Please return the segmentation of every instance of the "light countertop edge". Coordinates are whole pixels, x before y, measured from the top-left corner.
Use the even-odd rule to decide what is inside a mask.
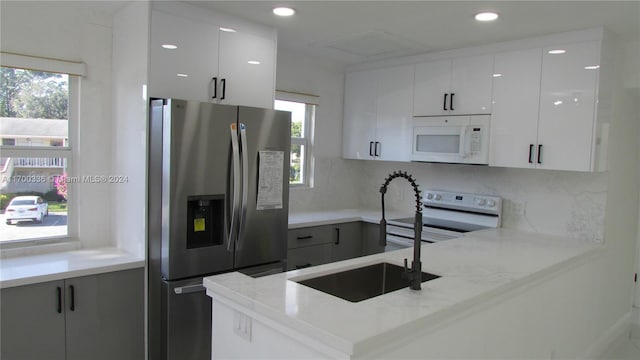
[[[0,289],[64,279],[145,267],[145,258],[138,257],[114,247],[105,247],[103,248],[88,249],[6,258],[0,260]]]
[[[302,286],[288,280],[313,277],[383,261],[397,263],[404,257],[410,257],[411,249],[407,249],[348,260],[256,279],[235,272],[203,279],[207,294],[214,298],[226,299],[226,303],[235,305],[239,311],[248,311],[270,320],[281,328],[290,329],[287,334],[297,339],[302,335],[347,355],[354,355],[400,340],[417,329],[422,330],[443,324],[465,313],[538,282],[547,280],[566,270],[585,263],[602,252],[602,245],[537,234],[522,233],[522,238],[517,241],[529,252],[527,241],[536,237],[544,237],[536,254],[544,257],[541,265],[527,265],[523,270],[518,267],[517,262],[506,261],[507,267],[488,274],[489,280],[470,290],[464,289],[461,294],[457,289],[452,290],[432,284],[423,286],[440,302],[432,310],[416,311],[417,317],[411,320],[392,321],[380,331],[360,328],[354,333],[331,327],[326,320],[316,318],[308,313],[303,316],[289,316],[287,312],[290,304],[286,304],[288,299],[277,299],[276,289],[296,292],[302,303],[293,306],[319,306],[317,310],[338,309],[337,314],[349,314],[341,310],[353,310],[352,305],[341,304],[341,300]],[[382,307],[398,301],[406,311],[406,306],[424,307],[425,303],[418,301],[408,292],[382,295],[375,301],[366,300],[363,304],[364,313],[374,314]],[[491,249],[491,236],[503,237],[507,234],[520,234],[516,231],[492,231],[463,238],[440,243],[446,254],[465,246],[464,242],[478,240],[483,243],[477,250],[481,253]],[[467,280],[478,281],[478,275],[467,276],[464,272],[470,270],[458,269],[454,265],[422,270],[451,277],[453,286],[461,284],[472,284]],[[347,322],[361,320],[356,313],[352,319],[342,319]],[[307,300],[310,296],[324,298],[316,302]],[[480,261],[479,268],[470,267],[471,271],[482,269],[485,264]],[[468,256],[475,256],[475,250],[465,250]],[[501,243],[499,251],[502,256],[506,255]],[[393,311],[379,316],[393,315]],[[494,257],[489,257],[487,263],[491,263]],[[361,335],[352,335],[359,332],[366,332]],[[523,251],[516,245],[513,249]],[[516,264],[513,270],[508,267]],[[548,252],[549,256],[541,255]],[[561,241],[556,246],[555,241]],[[453,300],[446,298],[453,296]]]
[[[291,229],[334,224],[360,221],[377,224],[381,221],[381,213],[380,209],[346,209],[344,210],[331,210],[307,212],[290,212],[288,222],[288,228]],[[411,215],[393,212],[386,212],[386,219],[395,218],[407,217]]]

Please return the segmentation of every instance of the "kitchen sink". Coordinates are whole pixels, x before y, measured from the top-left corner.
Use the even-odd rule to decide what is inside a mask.
[[[292,280],[301,284],[352,302],[357,302],[375,297],[384,294],[404,288],[409,287],[409,280],[403,278],[404,268],[390,263],[379,263],[371,265],[352,269],[313,278],[301,280]],[[422,272],[422,282],[429,281],[440,277],[440,276],[428,273]]]

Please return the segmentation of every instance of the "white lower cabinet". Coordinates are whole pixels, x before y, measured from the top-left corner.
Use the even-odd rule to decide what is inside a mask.
[[[86,359],[127,359],[136,360],[144,358],[144,269],[140,268],[22,286],[1,289],[1,347],[0,358],[8,360],[17,359],[81,360]]]
[[[383,160],[388,161],[409,161],[410,157],[411,127],[412,113],[413,69],[411,65],[346,73],[343,136],[343,158],[348,159]]]

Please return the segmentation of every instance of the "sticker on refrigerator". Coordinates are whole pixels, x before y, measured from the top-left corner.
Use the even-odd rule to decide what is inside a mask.
[[[284,152],[280,151],[259,151],[259,161],[257,203],[256,210],[277,209],[283,208],[283,183],[284,161]]]
[[[197,218],[195,219],[194,220],[194,232],[200,232],[205,231],[205,219],[203,218]]]

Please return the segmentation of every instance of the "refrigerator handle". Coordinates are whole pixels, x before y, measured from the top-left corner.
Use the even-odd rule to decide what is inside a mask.
[[[197,292],[205,292],[206,290],[202,284],[194,284],[196,285],[191,285],[180,287],[178,287],[174,288],[174,293],[177,295],[192,293]]]
[[[237,233],[236,235],[238,216],[238,203],[240,187],[239,181],[240,177],[240,158],[237,129],[237,125],[234,123],[230,125],[232,150],[233,165],[233,193],[232,200],[231,221],[228,238],[227,251],[232,252],[231,244],[237,242]]]
[[[240,140],[242,159],[242,198],[240,212],[241,210],[239,229],[239,231],[237,239],[236,250],[242,250],[242,245],[244,241],[245,232],[247,208],[248,186],[248,181],[249,177],[248,172],[248,153],[247,146],[246,127],[244,123],[240,123]]]

